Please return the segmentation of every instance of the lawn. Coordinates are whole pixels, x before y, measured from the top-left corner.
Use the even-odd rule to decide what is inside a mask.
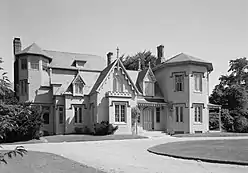
[[[43,137],[39,140],[22,141],[20,142],[10,143],[13,144],[20,144],[37,143],[41,143],[48,142],[52,143],[67,142],[77,142],[94,141],[112,140],[117,140],[134,139],[140,139],[147,138],[147,137],[135,135],[127,135],[129,134],[117,135],[117,134],[115,135],[98,136],[88,135],[59,135],[47,136]]]
[[[6,159],[8,163],[9,164],[0,163],[0,172],[3,173],[16,173],[14,172],[23,173],[60,173],[64,172],[73,173],[104,173],[104,172],[91,167],[86,166],[74,161],[65,158],[54,154],[38,152],[29,151],[24,157],[19,157],[21,156],[14,157],[11,159]]]
[[[221,132],[212,132],[208,133],[204,133],[188,134],[178,134],[172,136],[174,137],[222,137],[237,136],[248,136],[248,133],[237,133]]]
[[[148,151],[149,151],[153,153],[162,155],[175,157],[179,158],[199,160],[217,163],[222,163],[237,164],[248,165],[248,139],[239,139],[233,140],[211,140],[193,141],[175,142],[158,145],[148,149]]]

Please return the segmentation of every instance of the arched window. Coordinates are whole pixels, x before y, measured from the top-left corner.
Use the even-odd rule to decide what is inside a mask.
[[[123,92],[123,84],[121,79],[117,74],[115,77],[114,75],[113,86],[113,91],[118,92]]]

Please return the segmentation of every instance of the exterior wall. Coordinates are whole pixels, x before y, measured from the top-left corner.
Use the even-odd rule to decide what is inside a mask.
[[[23,56],[19,58],[18,61],[19,61],[18,64],[18,73],[19,77],[18,78],[19,82],[18,80],[19,86],[20,84],[20,80],[28,79],[28,70],[29,69],[23,70],[21,68],[21,59],[27,59],[27,61],[28,63],[28,56]],[[25,95],[21,95],[20,86],[18,88],[20,89],[18,89],[19,93],[18,91],[19,101],[22,102],[26,102],[24,101],[28,100],[29,93],[28,93]],[[27,64],[27,68],[28,68],[28,64]],[[28,86],[27,89],[28,91]]]
[[[195,92],[194,89],[194,80],[193,76],[190,75],[190,79],[189,77],[190,83],[190,113],[191,115],[190,124],[191,130],[190,128],[190,133],[195,133],[193,132],[198,131],[207,132],[209,129],[209,116],[207,106],[209,102],[208,97],[209,99],[208,93],[209,95],[208,90],[209,85],[208,80],[209,74],[208,76],[206,67],[196,66],[191,65],[190,68],[190,74],[192,74],[194,72],[200,72],[204,73],[204,78],[202,78],[202,92]],[[194,120],[194,110],[191,105],[195,103],[200,103],[204,104],[205,109],[202,110],[202,123],[195,123]]]

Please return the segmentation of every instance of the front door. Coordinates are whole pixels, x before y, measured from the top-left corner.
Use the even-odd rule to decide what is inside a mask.
[[[57,111],[58,115],[58,134],[65,134],[65,118],[64,107],[63,106],[59,106],[58,109],[58,113]]]
[[[153,130],[153,112],[152,110],[154,109],[149,108],[145,108],[147,109],[143,110],[143,126],[144,130],[149,130],[147,131],[152,130]]]

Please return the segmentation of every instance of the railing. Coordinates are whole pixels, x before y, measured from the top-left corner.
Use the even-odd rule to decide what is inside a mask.
[[[131,98],[132,96],[132,94],[128,92],[119,92],[113,91],[109,91],[106,93],[106,97],[120,97]]]

